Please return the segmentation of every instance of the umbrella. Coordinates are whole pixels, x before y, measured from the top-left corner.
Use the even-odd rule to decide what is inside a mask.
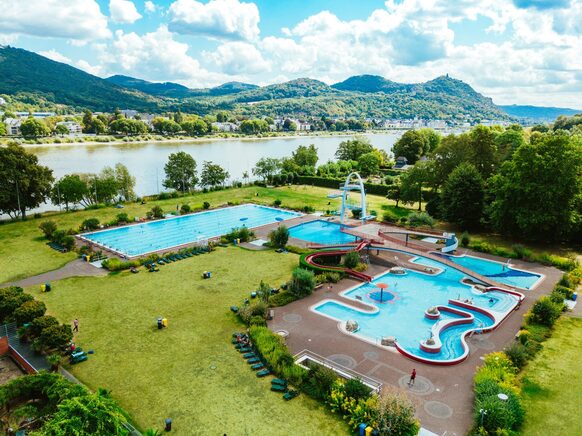
[[[388,288],[388,284],[384,283],[379,283],[376,285],[381,291],[381,296],[380,300],[382,303],[383,299],[383,295],[384,289],[386,289]]]

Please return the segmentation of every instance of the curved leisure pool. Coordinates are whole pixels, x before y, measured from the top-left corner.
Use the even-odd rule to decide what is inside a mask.
[[[312,307],[314,312],[344,323],[349,320],[355,320],[358,324],[359,328],[354,334],[362,339],[379,345],[383,337],[395,337],[397,341],[397,348],[404,354],[414,359],[440,364],[453,364],[464,360],[468,354],[468,348],[464,341],[464,336],[472,330],[486,330],[495,326],[509,314],[520,301],[519,295],[496,290],[492,290],[485,293],[461,282],[466,275],[458,270],[430,259],[420,257],[414,262],[440,268],[441,272],[435,275],[431,275],[407,269],[404,275],[386,273],[376,278],[371,283],[365,283],[343,293],[344,297],[369,305],[369,311],[364,311],[352,306],[333,300],[327,300]],[[390,299],[379,302],[376,296],[379,282],[388,285],[384,293],[390,293]],[[439,319],[427,319],[424,312],[432,306],[442,306]],[[441,343],[438,351],[421,345],[421,341],[428,339],[432,336]],[[471,300],[471,304],[462,304],[467,300]]]
[[[300,217],[300,213],[251,204],[245,204],[238,206],[234,206],[154,221],[83,234],[81,238],[128,257],[133,257],[186,244],[205,240],[223,235],[229,232],[234,228],[243,227],[252,228]]]

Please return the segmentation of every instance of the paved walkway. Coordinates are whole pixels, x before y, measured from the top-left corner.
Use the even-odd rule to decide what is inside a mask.
[[[80,259],[77,259],[70,262],[61,268],[17,281],[4,284],[1,284],[0,287],[13,286],[17,286],[26,287],[55,281],[71,277],[84,276],[102,276],[107,275],[107,271],[104,269],[96,267]]]

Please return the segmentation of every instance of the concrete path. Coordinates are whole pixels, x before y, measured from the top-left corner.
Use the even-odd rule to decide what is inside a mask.
[[[71,277],[84,276],[102,276],[107,275],[108,272],[104,269],[96,267],[80,259],[77,259],[70,262],[61,268],[17,281],[4,284],[1,284],[0,287],[15,286],[26,287],[59,280]]]

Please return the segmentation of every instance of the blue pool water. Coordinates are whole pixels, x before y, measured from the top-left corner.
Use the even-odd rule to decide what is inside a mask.
[[[300,224],[289,229],[290,237],[319,244],[326,245],[339,244],[355,242],[357,239],[355,236],[342,232],[340,227],[350,227],[336,223],[320,220],[319,220],[309,222]]]
[[[226,234],[234,228],[244,227],[251,228],[299,217],[299,213],[250,204],[230,207],[160,220],[90,233],[82,235],[86,239],[131,257],[190,243],[204,240]]]
[[[444,271],[434,276],[410,270],[404,275],[385,274],[368,283],[363,284],[345,294],[348,299],[359,300],[379,310],[375,313],[370,313],[332,301],[326,301],[312,309],[316,312],[340,321],[354,320],[358,322],[360,328],[355,334],[378,344],[383,336],[394,336],[401,347],[412,354],[425,358],[442,361],[451,360],[462,356],[465,351],[460,340],[465,331],[491,326],[494,322],[491,318],[477,311],[447,304],[449,299],[471,299],[474,306],[486,309],[500,318],[517,304],[517,297],[506,293],[494,291],[483,294],[462,283],[463,273],[433,260],[421,258],[432,266],[440,268]],[[419,344],[421,340],[429,338],[432,327],[435,323],[460,316],[442,311],[440,321],[426,319],[424,315],[425,310],[434,305],[450,306],[472,314],[476,318],[472,323],[451,327],[442,331],[439,336],[442,342],[442,350],[438,353],[428,353],[421,350]],[[394,296],[390,301],[381,303],[370,298],[370,294],[378,291],[377,283],[384,283],[388,285],[387,291],[391,292]]]
[[[442,254],[438,254],[451,261],[478,273],[478,274],[489,277],[498,282],[524,289],[531,289],[537,283],[541,276],[531,272],[513,269],[501,263],[466,255],[462,256],[449,256]]]

